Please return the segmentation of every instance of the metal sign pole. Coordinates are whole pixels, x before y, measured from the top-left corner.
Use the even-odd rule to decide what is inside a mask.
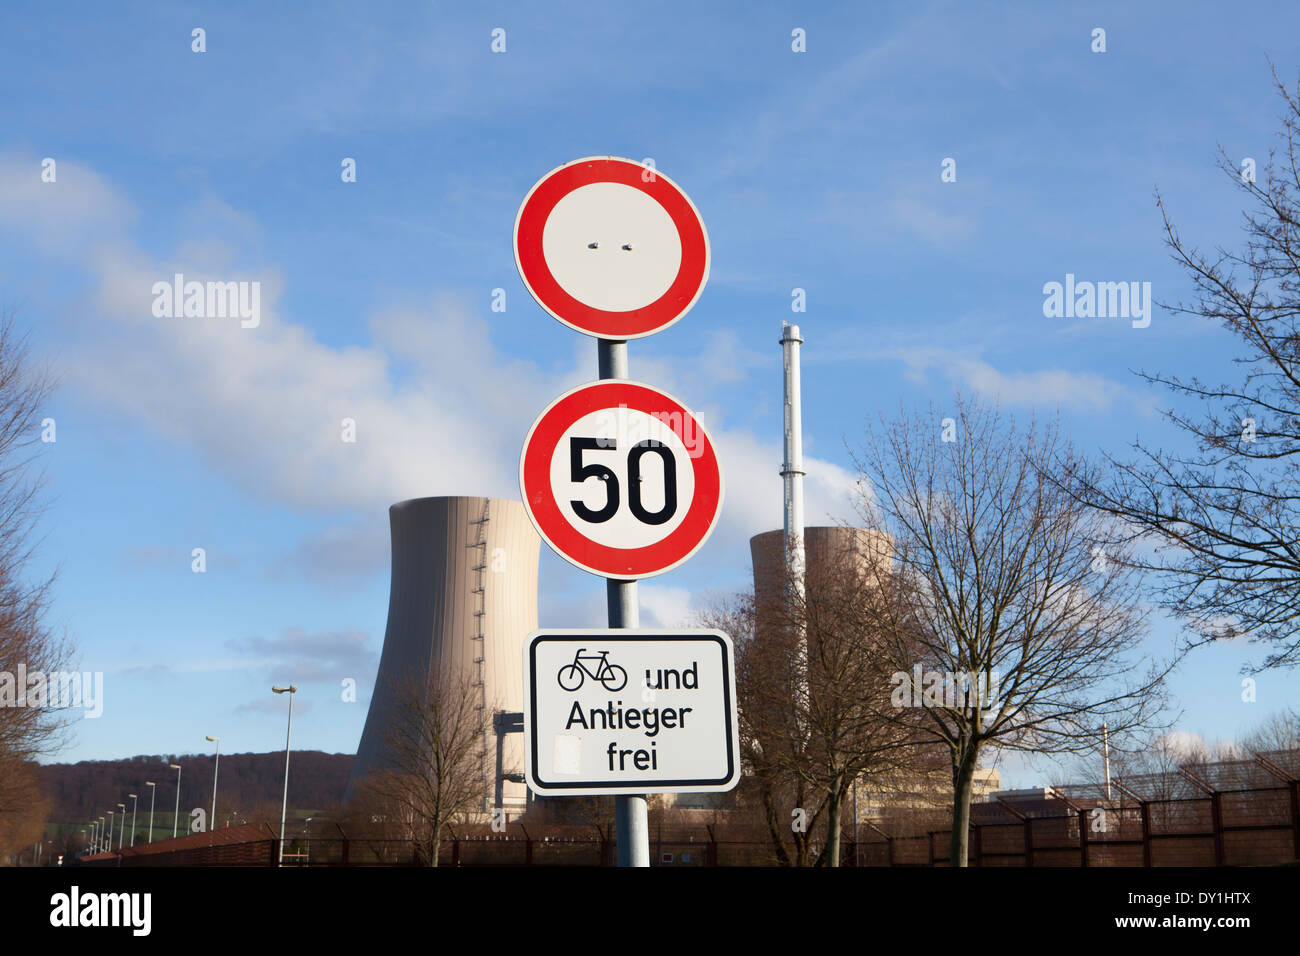
[[[649,867],[647,802],[644,795],[616,796],[616,843],[619,867]],[[612,628],[639,628],[639,611],[636,580],[607,579],[608,626]],[[627,341],[598,339],[598,366],[600,379],[628,379]]]

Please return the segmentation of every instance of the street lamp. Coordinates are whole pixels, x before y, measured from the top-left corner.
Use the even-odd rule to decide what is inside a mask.
[[[176,796],[176,802],[174,816],[173,839],[177,837],[177,830],[179,811],[179,798],[182,766],[175,764],[169,764],[169,768],[177,770],[178,774]]]
[[[136,831],[137,805],[137,794],[132,793],[128,796],[133,800],[132,809],[132,824],[133,828],[132,839],[130,845],[132,848],[134,845],[134,838]]]
[[[216,762],[214,768],[214,778],[212,804],[209,826],[209,830],[216,829],[216,818],[215,809],[217,789],[217,778],[219,771],[219,757],[220,753],[219,746],[220,737],[206,736],[207,741],[216,743]]]
[[[118,849],[121,850],[124,840],[125,814],[125,803],[118,803],[117,805],[121,811],[121,823],[119,829],[119,845]]]
[[[152,844],[152,836],[154,817],[154,806],[156,798],[156,782],[146,781],[146,786],[151,789],[151,799],[150,822],[149,837],[148,842]]]
[[[115,812],[111,810],[106,812],[107,818],[107,833],[108,837],[107,844],[107,849],[110,853],[112,850],[112,830],[114,823],[112,818]]]
[[[98,818],[99,824],[99,832],[97,841],[96,852],[102,851],[103,847],[103,840],[105,817],[101,816]]]
[[[286,741],[286,755],[284,785],[282,805],[282,814],[279,845],[279,864],[282,865],[284,844],[285,819],[287,810],[287,793],[292,717],[293,696],[297,689],[296,685],[285,686],[273,686],[272,691],[277,694],[289,693],[290,700]]]

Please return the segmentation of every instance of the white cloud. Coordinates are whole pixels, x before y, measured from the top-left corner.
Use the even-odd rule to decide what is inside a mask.
[[[783,527],[783,499],[782,480],[779,473],[782,457],[781,450],[773,444],[762,442],[749,433],[737,430],[715,435],[726,483],[724,510],[718,533],[728,538],[738,538],[744,543],[754,534]],[[856,476],[831,462],[805,456],[805,524],[810,525],[835,524],[854,517],[853,503],[856,490]]]
[[[88,167],[72,160],[55,158],[55,182],[42,182],[42,158],[28,152],[0,154],[0,222],[25,230],[41,252],[62,258],[84,256],[89,248],[108,237],[118,235],[124,226],[136,218],[136,209],[106,179]]]
[[[1151,404],[1150,398],[1103,376],[1060,369],[1045,369],[1022,372],[1004,372],[982,359],[963,351],[926,347],[901,347],[875,351],[875,357],[895,359],[904,363],[912,380],[923,383],[933,372],[974,390],[986,397],[999,400],[1002,404],[1040,408],[1063,407],[1107,410],[1116,404],[1146,410]]]
[[[138,248],[124,229],[133,206],[93,170],[61,165],[59,189],[74,182],[67,193],[42,194],[35,158],[8,154],[0,158],[0,225],[31,231],[94,278],[93,308],[60,356],[66,381],[94,405],[139,421],[167,439],[194,448],[208,468],[225,475],[251,497],[300,509],[377,516],[394,501],[428,495],[483,494],[516,498],[519,446],[532,419],[555,395],[593,376],[591,341],[575,341],[572,366],[553,373],[499,351],[490,341],[488,321],[455,295],[437,295],[422,303],[393,305],[369,316],[367,345],[328,346],[280,307],[288,279],[270,267],[233,270],[241,242],[258,242],[258,223],[216,199],[204,199],[203,208],[221,210],[222,237],[189,236],[174,259],[158,262]],[[632,375],[675,392],[699,410],[721,454],[727,496],[718,533],[726,547],[748,558],[747,537],[781,525],[780,448],[744,430],[725,427],[724,412],[708,405],[701,384],[739,381],[767,357],[720,332],[685,360],[633,356]],[[189,280],[261,282],[261,324],[243,329],[238,319],[154,317],[153,286],[177,273]],[[807,459],[807,523],[833,522],[852,515],[853,475],[830,463]],[[303,543],[331,545],[316,571],[326,576],[346,570],[333,545],[361,548],[356,559],[368,568],[379,549],[380,534],[362,534],[350,523]],[[356,422],[356,443],[341,440],[345,417]],[[661,602],[653,613],[669,615],[673,606]],[[89,232],[98,240],[87,246],[76,238]]]
[[[638,596],[640,607],[640,623],[642,627],[652,627],[675,628],[689,626],[692,614],[692,592],[685,588],[664,586],[643,583],[638,586]]]
[[[1178,759],[1182,760],[1201,753],[1208,752],[1209,748],[1204,738],[1199,734],[1191,732],[1174,730],[1162,735],[1157,743]]]

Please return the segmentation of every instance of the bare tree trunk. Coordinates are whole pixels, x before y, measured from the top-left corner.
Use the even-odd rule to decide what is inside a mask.
[[[769,832],[778,862],[783,866],[792,866],[793,862],[786,849],[784,836],[781,827],[789,824],[780,820],[775,807],[770,784],[765,781],[762,785],[762,798],[765,816]]]
[[[811,841],[812,829],[808,822],[811,816],[808,811],[804,781],[800,779],[796,788],[796,806],[805,812],[803,829],[792,833],[796,851],[796,865],[801,868],[809,866],[811,855]]]
[[[837,868],[840,864],[840,857],[842,822],[841,818],[842,814],[843,798],[842,787],[843,775],[837,775],[833,780],[828,802],[827,843],[824,852],[825,865]]]
[[[950,867],[966,867],[968,863],[968,843],[970,820],[970,808],[974,771],[977,765],[978,747],[969,743],[959,757],[955,754],[953,772],[954,794],[952,830],[950,844]]]

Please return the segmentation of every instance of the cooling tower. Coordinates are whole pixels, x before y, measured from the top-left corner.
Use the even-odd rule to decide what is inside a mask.
[[[411,677],[428,675],[432,665],[443,675],[466,675],[481,721],[480,747],[476,748],[484,798],[482,807],[486,812],[495,806],[500,785],[502,804],[512,815],[525,807],[526,791],[522,783],[498,783],[498,770],[523,775],[522,733],[506,733],[498,765],[496,713],[523,711],[523,638],[537,627],[537,591],[540,538],[519,501],[475,497],[429,497],[401,501],[390,508],[392,571],[387,627],[375,688],[348,787],[347,803],[362,777],[391,765],[392,689]]]
[[[864,575],[869,572],[871,560],[891,562],[893,553],[893,539],[887,533],[872,529],[835,526],[815,526],[804,529],[805,560],[810,582],[815,582],[820,569],[835,566],[834,562],[846,559],[845,568],[859,567]],[[754,535],[750,541],[754,578],[755,597],[760,606],[768,606],[768,602],[780,600],[783,575],[784,549],[784,531],[775,530]]]

